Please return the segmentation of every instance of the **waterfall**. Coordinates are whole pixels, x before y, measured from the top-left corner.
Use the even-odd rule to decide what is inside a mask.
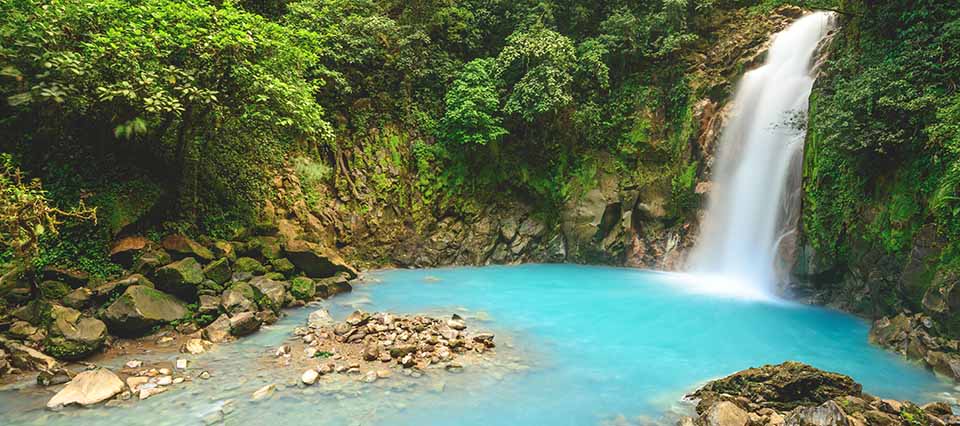
[[[821,40],[826,37],[832,26],[833,14],[817,11],[801,18],[774,37],[765,62],[762,66],[745,74],[738,85],[730,117],[722,133],[713,172],[713,183],[699,237],[688,261],[689,272],[702,277],[709,277],[714,291],[764,298],[774,297],[783,268],[776,265],[782,239],[795,230],[800,208],[801,167],[808,100],[813,84],[814,55]]]

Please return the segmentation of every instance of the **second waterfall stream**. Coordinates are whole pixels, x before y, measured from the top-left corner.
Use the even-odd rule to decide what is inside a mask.
[[[701,283],[707,290],[750,298],[765,299],[774,297],[782,269],[776,265],[782,240],[795,230],[800,208],[801,167],[808,100],[814,81],[814,61],[818,46],[832,28],[834,19],[832,13],[816,12],[805,16],[774,36],[764,64],[744,75],[738,86],[731,113],[722,134],[713,170],[713,183],[699,237],[688,261],[688,271],[709,280]]]

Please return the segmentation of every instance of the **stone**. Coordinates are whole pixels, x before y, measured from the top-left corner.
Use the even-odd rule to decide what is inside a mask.
[[[301,382],[309,386],[315,384],[318,378],[319,378],[319,374],[316,370],[312,369],[307,369],[301,376]]]
[[[254,275],[262,275],[267,272],[266,268],[257,260],[249,257],[242,257],[237,259],[234,263],[234,270],[241,273],[245,272],[250,273]]]
[[[152,288],[156,287],[154,283],[141,274],[133,274],[124,278],[103,283],[96,286],[92,287],[91,291],[94,298],[100,300],[104,300],[109,298],[116,294],[122,294],[129,287],[136,285]]]
[[[184,300],[191,301],[197,299],[198,288],[204,280],[203,270],[199,262],[194,257],[187,257],[180,260],[157,269],[156,274],[156,284],[159,289],[172,294]]]
[[[189,353],[193,355],[198,355],[203,353],[207,350],[205,342],[201,339],[197,338],[193,338],[188,340],[181,348],[181,352],[185,353]]]
[[[798,407],[789,413],[785,420],[785,426],[850,426],[850,422],[842,409],[833,401],[828,401],[816,407]]]
[[[107,336],[107,328],[105,323],[98,319],[82,315],[79,311],[64,306],[55,306],[51,311],[52,323],[49,328],[49,334],[44,343],[45,351],[58,359],[75,360],[83,358],[100,349]]]
[[[373,361],[379,359],[381,349],[379,344],[375,342],[371,341],[366,344],[363,349],[362,355],[365,361]]]
[[[252,312],[257,310],[257,305],[256,300],[261,297],[259,291],[249,284],[244,282],[240,282],[234,284],[221,295],[221,305],[226,312],[230,314],[234,314],[242,312]]]
[[[242,312],[229,318],[230,331],[231,335],[239,337],[251,334],[259,330],[262,321],[254,314],[250,312]]]
[[[270,261],[270,265],[272,266],[274,271],[282,274],[287,277],[291,275],[295,272],[296,268],[294,264],[288,259],[284,258],[278,258]]]
[[[156,379],[156,384],[159,386],[168,386],[172,384],[173,382],[173,377],[168,375],[164,376],[161,376]]]
[[[335,321],[326,309],[319,309],[309,314],[307,322],[307,326],[312,329],[318,329],[335,324]]]
[[[167,294],[155,289],[144,286],[136,285],[127,288],[123,294],[105,310],[103,317],[112,333],[123,336],[141,335],[155,326],[184,318],[189,312],[183,302]]]
[[[371,383],[375,382],[380,378],[377,372],[375,371],[368,371],[362,376],[361,381],[365,383]]]
[[[220,285],[222,285],[229,281],[232,276],[232,271],[230,267],[229,260],[225,258],[221,258],[210,263],[204,268],[202,272],[204,277]]]
[[[466,329],[466,325],[464,320],[458,314],[453,314],[452,318],[447,321],[447,326],[452,329],[460,331]]]
[[[90,305],[93,292],[88,288],[82,287],[73,290],[62,298],[61,302],[65,306],[80,310],[87,308]]]
[[[313,300],[317,293],[316,284],[312,279],[305,277],[296,277],[291,282],[291,287],[290,291],[293,297],[300,300],[309,301]]]
[[[162,387],[155,385],[148,384],[140,387],[138,394],[139,400],[144,400],[148,398],[167,391],[167,387]]]
[[[286,297],[286,288],[282,282],[272,280],[266,277],[256,277],[250,281],[250,285],[257,290],[264,296],[258,299],[258,306],[262,309],[269,309],[277,313],[285,305]]]
[[[757,401],[760,406],[786,411],[802,405],[807,406],[818,405],[834,398],[848,395],[857,396],[861,395],[862,387],[848,376],[823,371],[799,362],[789,361],[778,365],[767,365],[762,367],[748,369],[709,383],[695,392],[691,396],[699,399],[698,412],[714,403],[723,394],[746,398],[751,401]]]
[[[18,339],[32,341],[38,341],[42,340],[46,337],[46,333],[41,329],[35,326],[26,321],[18,320],[11,324],[7,332],[10,336]]]
[[[952,407],[948,403],[941,401],[926,404],[920,407],[925,412],[932,415],[940,417],[950,416],[953,415]]]
[[[148,246],[149,240],[141,236],[127,236],[115,242],[110,251],[109,256],[112,261],[128,268],[132,266],[134,262]]]
[[[960,379],[960,356],[953,354],[931,350],[926,353],[924,360],[935,372],[956,380]]]
[[[333,277],[316,280],[317,296],[328,298],[340,294],[350,292],[352,291],[352,287],[348,281],[348,275],[344,273],[340,273]]]
[[[699,424],[702,426],[747,426],[749,423],[749,417],[746,411],[729,401],[722,401],[714,405],[701,416]]]
[[[132,360],[125,363],[125,367],[130,369],[134,369],[142,367],[143,363],[142,361],[138,360]]]
[[[265,399],[271,397],[275,392],[277,388],[275,384],[270,384],[264,386],[260,388],[252,394],[252,400],[257,401]]]
[[[47,408],[58,408],[73,404],[84,406],[93,405],[107,400],[122,392],[126,387],[118,376],[109,370],[102,368],[85,371],[78,374],[59,392],[47,403]]]
[[[158,249],[149,251],[143,254],[136,260],[131,268],[131,271],[138,274],[147,275],[152,275],[156,269],[173,261],[173,258],[166,251]]]
[[[334,251],[318,244],[300,240],[286,242],[284,248],[287,258],[299,269],[312,278],[327,278],[342,272],[347,274],[349,280],[358,277],[357,270],[348,264]]]
[[[162,240],[161,246],[175,258],[180,259],[191,257],[202,259],[206,261],[210,261],[214,260],[214,255],[210,250],[190,238],[183,235],[176,234],[174,235],[169,235]]]
[[[0,348],[3,348],[10,355],[10,362],[14,367],[26,370],[51,371],[56,370],[61,368],[59,362],[55,359],[32,348],[0,336]]]
[[[199,301],[198,312],[205,315],[213,315],[218,313],[220,309],[221,297],[210,295],[203,295],[203,294],[198,297]]]
[[[232,339],[231,330],[231,325],[229,317],[223,313],[215,320],[213,322],[203,329],[203,336],[209,341],[213,343],[220,343],[228,341]]]
[[[351,326],[356,327],[365,324],[369,320],[369,316],[361,311],[354,311],[350,314],[349,314],[345,320],[345,322]]]
[[[140,387],[148,383],[149,381],[149,377],[139,376],[131,376],[126,379],[126,383],[128,388],[133,392],[138,392]]]
[[[177,369],[183,370],[187,369],[188,365],[188,359],[179,358],[176,360],[175,367]]]
[[[53,386],[68,383],[74,376],[70,371],[65,368],[61,368],[59,369],[42,371],[38,373],[36,381],[39,386]]]

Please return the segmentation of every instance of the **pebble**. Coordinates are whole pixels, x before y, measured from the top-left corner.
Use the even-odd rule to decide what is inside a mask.
[[[170,376],[161,376],[156,380],[156,384],[160,386],[167,386],[173,383],[173,378]]]
[[[316,382],[319,377],[319,373],[313,369],[308,369],[302,374],[301,378],[301,382],[308,386],[312,385]]]
[[[176,368],[182,370],[187,368],[188,364],[188,360],[186,359],[177,359],[176,362]]]
[[[252,400],[257,401],[267,398],[273,395],[276,390],[276,384],[270,384],[262,387],[256,391],[252,395]]]
[[[209,372],[205,371],[202,371],[199,376],[200,378],[205,380],[210,378],[211,376]]]
[[[142,367],[143,363],[142,361],[138,360],[130,360],[132,361],[128,361],[125,365],[127,369],[128,368],[133,369]]]

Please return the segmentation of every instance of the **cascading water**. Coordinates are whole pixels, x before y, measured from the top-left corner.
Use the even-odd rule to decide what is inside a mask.
[[[711,290],[756,298],[768,298],[774,296],[778,279],[777,254],[784,236],[794,232],[799,209],[801,162],[805,133],[798,124],[805,122],[808,100],[813,84],[813,61],[818,45],[832,28],[833,14],[824,12],[816,12],[803,17],[774,37],[764,65],[745,74],[738,86],[730,119],[722,134],[713,172],[713,186],[699,238],[687,265],[691,273],[711,276]]]

